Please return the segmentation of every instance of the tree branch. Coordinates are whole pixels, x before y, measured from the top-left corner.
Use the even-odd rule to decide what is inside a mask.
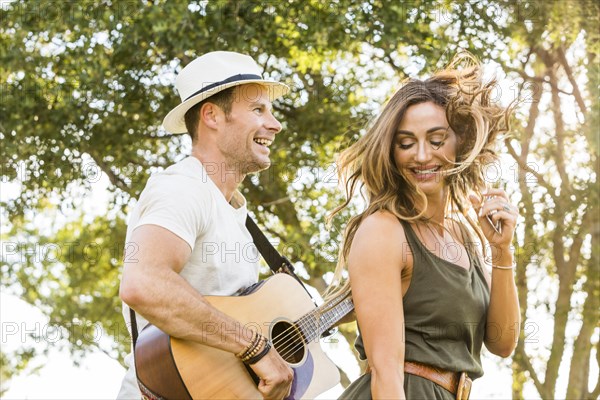
[[[541,95],[541,90],[534,93],[534,97],[538,98],[531,103],[528,120],[521,139],[521,153],[518,157],[516,152],[508,139],[504,140],[509,151],[520,167],[517,174],[519,187],[522,194],[522,201],[524,209],[523,216],[525,221],[523,233],[523,240],[524,246],[518,249],[517,256],[516,282],[518,291],[518,296],[520,307],[521,321],[526,320],[528,286],[526,268],[531,262],[535,254],[537,254],[536,247],[538,240],[533,229],[535,222],[535,209],[532,197],[532,193],[528,190],[526,177],[528,172],[521,166],[527,166],[527,160],[530,148],[529,148],[539,113],[539,98]],[[513,375],[513,398],[523,398],[522,387],[525,380],[525,372],[528,368],[524,361],[520,361],[526,356],[523,349],[523,353],[517,353],[513,359],[515,365],[515,369]],[[524,335],[520,334],[520,345],[523,346]]]
[[[556,221],[557,227],[553,236],[553,253],[558,273],[559,279],[558,297],[555,303],[554,322],[550,355],[546,364],[546,369],[544,381],[544,385],[547,393],[554,394],[558,377],[558,373],[561,361],[564,354],[566,334],[566,327],[568,320],[569,311],[571,310],[571,299],[574,288],[574,270],[569,270],[564,258],[564,252],[562,220]]]
[[[597,253],[598,247],[598,239],[600,235],[596,235],[592,239],[592,253],[591,257],[587,262],[585,274],[588,278],[583,285],[583,291],[588,294],[583,305],[581,313],[582,319],[582,325],[573,345],[573,356],[572,354],[569,375],[569,382],[566,398],[597,398],[588,396],[587,397],[590,372],[591,351],[592,347],[591,340],[595,327],[598,323],[600,315],[599,300],[597,293],[600,288],[600,283],[596,272],[598,263],[600,259]]]
[[[564,234],[565,230],[564,217],[569,204],[570,183],[567,173],[563,150],[565,145],[565,130],[563,121],[556,73],[557,63],[555,55],[545,50],[540,48],[536,51],[547,67],[549,77],[551,82],[551,110],[554,119],[557,143],[554,149],[555,164],[561,179],[561,192],[557,200],[553,217],[556,227],[552,236],[553,249],[552,250],[559,279],[558,296],[555,305],[555,316],[550,353],[546,368],[544,383],[547,393],[554,393],[561,360],[564,354],[566,331],[566,327],[573,289],[575,270],[565,259],[565,251]]]
[[[264,63],[265,64],[261,64],[262,70],[262,74],[266,73],[267,67],[272,56],[270,53],[267,57],[267,58]]]
[[[91,346],[95,347],[98,350],[105,354],[112,359],[114,359],[114,354],[112,354],[108,351],[101,347],[99,343],[93,342],[92,342],[87,343]]]
[[[578,231],[575,236],[569,252],[568,269],[575,271],[580,259],[581,255],[581,248],[585,239],[585,237],[591,227],[595,217],[590,211],[594,210],[595,212],[595,207],[588,206],[588,208],[584,214]]]
[[[564,70],[573,88],[573,96],[574,96],[582,114],[583,114],[585,119],[587,111],[584,100],[579,89],[579,87],[573,75],[572,69],[568,63],[567,59],[562,46],[560,46],[557,51],[558,59]]]
[[[122,179],[116,174],[112,170],[108,164],[103,161],[102,157],[97,156],[93,151],[86,149],[85,152],[89,154],[97,165],[102,169],[102,171],[106,173],[110,181],[114,186],[127,193],[131,194],[131,188],[127,185],[123,179]]]
[[[543,83],[547,84],[559,92],[566,95],[572,96],[575,93],[564,91],[566,90],[561,89],[554,83],[549,80],[539,76],[533,76],[529,75],[524,71],[520,69],[514,67],[506,66],[505,68],[507,72],[514,72],[521,76],[524,81]]]
[[[521,153],[520,158],[525,165],[529,154],[529,147],[531,143],[531,139],[533,136],[538,117],[540,112],[539,107],[540,102],[542,95],[542,90],[538,90],[533,92],[532,100],[531,105],[529,111],[529,115],[524,133],[524,136],[521,140]]]
[[[561,179],[561,198],[567,199],[568,195],[571,191],[570,186],[570,181],[566,169],[563,151],[565,143],[565,132],[564,123],[562,118],[561,105],[559,94],[556,88],[557,78],[552,66],[549,65],[549,75],[550,79],[554,84],[551,91],[552,98],[551,107],[555,124],[557,145],[555,152],[557,169]],[[562,200],[557,205],[562,206]]]
[[[288,196],[268,202],[261,204],[264,207],[268,207],[274,205],[276,205],[287,202],[291,200],[289,196]]]
[[[545,83],[550,84],[550,82],[542,77],[538,76],[533,76],[529,75],[523,70],[522,69],[505,65],[504,69],[508,72],[514,72],[516,73],[523,78],[524,81],[536,82],[541,83]]]
[[[597,399],[600,395],[600,371],[599,371],[596,385],[588,397],[588,398],[593,399]],[[600,366],[600,341],[596,343],[596,360],[598,365]]]
[[[517,162],[522,169],[527,172],[532,174],[536,179],[538,183],[547,190],[549,194],[556,202],[557,198],[554,193],[554,188],[547,182],[545,180],[541,174],[534,170],[523,160],[521,156],[517,154],[509,139],[505,139],[504,143],[507,147],[509,153]]]
[[[525,368],[533,382],[539,394],[544,398],[550,398],[553,396],[545,396],[546,391],[544,386],[540,380],[531,363],[528,355],[527,355],[523,344],[519,344],[517,347],[517,351],[521,355]]]

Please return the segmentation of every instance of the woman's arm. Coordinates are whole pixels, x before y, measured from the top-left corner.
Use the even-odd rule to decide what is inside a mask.
[[[402,298],[401,271],[406,266],[408,256],[412,261],[412,255],[408,254],[405,235],[402,226],[394,216],[388,213],[378,212],[368,217],[362,222],[355,235],[348,257],[348,266],[354,305],[372,375],[371,386],[373,399],[406,399],[403,387],[404,379],[403,363],[404,359],[404,322]]]
[[[520,330],[520,314],[517,290],[514,279],[512,269],[500,269],[492,267],[492,276],[490,302],[487,318],[486,334],[484,339],[485,344],[489,351],[501,357],[506,357],[510,356],[516,347]],[[497,249],[496,258],[494,255],[495,251],[492,251],[493,266],[511,266],[513,262],[513,257],[509,249]]]
[[[489,200],[482,203],[475,197],[470,198],[479,214],[479,220],[484,234],[489,243],[491,251],[492,272],[490,302],[487,318],[486,333],[484,342],[489,351],[501,357],[509,357],[516,347],[520,329],[520,311],[516,285],[514,280],[513,269],[505,268],[512,266],[514,261],[511,246],[518,216],[516,208],[509,203],[508,197],[502,189],[489,189],[485,196],[495,196]],[[488,221],[486,215],[495,210],[492,218],[494,223],[500,221],[502,228],[499,234]]]

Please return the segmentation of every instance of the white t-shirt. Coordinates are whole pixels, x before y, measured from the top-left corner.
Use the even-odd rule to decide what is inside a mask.
[[[230,204],[208,175],[201,162],[196,158],[191,156],[154,175],[149,180],[130,216],[127,232],[125,250],[126,261],[135,259],[136,248],[134,243],[128,243],[133,230],[142,225],[157,225],[167,229],[181,238],[190,246],[192,253],[189,260],[179,274],[203,295],[233,295],[257,281],[260,256],[245,225],[247,211],[245,198],[239,191],[235,192]],[[129,367],[117,399],[140,399],[141,395],[138,387],[134,367],[133,356],[130,352],[124,361]],[[130,308],[123,304],[123,316],[130,331]],[[137,313],[136,320],[139,332],[148,322]]]

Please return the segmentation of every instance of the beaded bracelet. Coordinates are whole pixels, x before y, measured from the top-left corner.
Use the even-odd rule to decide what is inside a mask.
[[[253,358],[259,351],[261,347],[261,344],[267,339],[260,335],[259,336],[258,340],[249,353],[245,355],[241,358],[242,362],[246,363],[248,360]]]
[[[253,331],[253,335],[249,345],[240,352],[234,355],[238,358],[242,359],[246,357],[251,351],[257,347],[260,341],[261,335],[257,334],[259,333],[255,331]]]
[[[510,265],[512,266],[500,266],[492,265],[492,269],[493,268],[504,270],[510,270],[515,269],[516,265],[514,264]]]
[[[271,342],[267,339],[265,337],[265,343],[263,349],[256,355],[248,360],[244,361],[245,364],[250,365],[254,365],[264,357],[265,357],[270,350],[271,348]]]
[[[252,337],[250,340],[250,344],[243,349],[243,350],[238,353],[234,354],[237,358],[241,358],[250,351],[250,350],[253,346],[257,338],[258,333],[256,331],[252,331]]]

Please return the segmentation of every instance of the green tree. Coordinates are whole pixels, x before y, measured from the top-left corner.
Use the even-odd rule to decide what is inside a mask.
[[[513,361],[513,398],[523,398],[523,384],[530,379],[542,398],[563,397],[557,390],[561,362],[570,363],[566,398],[594,399],[600,395],[600,381],[590,375],[591,355],[596,355],[596,364],[600,364],[598,341],[600,314],[600,269],[597,256],[600,221],[598,209],[599,138],[598,67],[600,9],[597,2],[581,1],[507,1],[487,3],[488,7],[478,7],[481,3],[460,3],[460,11],[479,16],[474,21],[486,21],[487,32],[493,32],[498,42],[487,54],[500,63],[510,79],[518,85],[522,104],[517,113],[514,136],[505,140],[506,149],[518,165],[514,170],[519,191],[523,231],[518,232],[516,243],[517,265],[517,281],[524,325]],[[542,335],[539,316],[550,312],[553,322],[551,335]],[[550,339],[548,347],[537,348],[534,344],[544,338]],[[548,283],[552,289],[550,294],[541,283]],[[596,388],[588,389],[596,379]],[[571,352],[570,359],[564,359]]]
[[[506,70],[516,73],[531,99],[523,114],[523,124],[518,131],[518,138],[506,144],[510,153],[519,165],[518,179],[525,226],[524,235],[520,238],[518,280],[524,319],[531,316],[540,305],[531,303],[527,295],[537,291],[528,284],[527,268],[538,268],[559,286],[555,299],[540,296],[553,313],[554,321],[549,356],[545,357],[545,368],[536,367],[535,359],[540,357],[527,351],[527,338],[523,333],[514,360],[514,398],[522,397],[522,384],[527,374],[543,398],[557,397],[556,387],[560,367],[568,346],[568,326],[576,329],[570,362],[567,398],[597,398],[600,394],[600,382],[590,391],[590,357],[594,353],[599,356],[597,335],[600,318],[600,279],[597,255],[600,224],[598,208],[599,195],[597,178],[600,171],[598,156],[598,89],[599,23],[600,9],[596,2],[512,2],[508,5],[510,13],[529,12],[531,24],[510,21],[508,25],[512,39],[512,62],[505,63]],[[568,115],[567,105],[575,109],[574,115]],[[545,123],[551,118],[552,124]]]
[[[247,180],[244,189],[256,215],[291,260],[304,262],[306,281],[323,291],[325,285],[322,275],[333,268],[339,229],[324,234],[323,215],[339,201],[331,192],[332,160],[340,144],[357,136],[370,111],[367,91],[375,89],[389,71],[358,57],[373,35],[366,2],[342,1],[327,4],[317,1],[293,2],[266,1],[214,2],[160,1],[152,2],[132,1],[34,2],[16,1],[4,5],[1,30],[2,82],[1,126],[3,181],[19,186],[19,195],[3,202],[4,218],[10,215],[9,230],[2,236],[8,250],[3,255],[2,284],[51,315],[51,324],[70,326],[92,321],[110,334],[122,322],[116,301],[119,259],[102,253],[93,262],[86,260],[86,249],[99,241],[106,249],[123,248],[124,217],[131,199],[138,196],[149,174],[181,158],[189,144],[188,137],[169,135],[160,128],[161,116],[179,101],[172,87],[173,74],[197,55],[217,48],[248,53],[258,60],[268,76],[288,82],[293,89],[291,94],[274,105],[286,128],[273,147],[273,169]],[[93,221],[80,218],[61,228],[41,229],[39,213],[80,214],[92,185],[107,176],[111,195],[108,212]],[[98,345],[85,340],[85,329],[69,338],[74,353]],[[126,348],[126,337],[120,336],[104,350],[122,355]],[[27,250],[36,243],[42,243],[42,254],[32,258]],[[73,259],[66,259],[73,240],[82,242]],[[46,247],[54,249],[60,256],[43,252]],[[417,31],[429,35],[424,25]]]
[[[2,6],[0,34],[1,79],[0,130],[3,187],[17,187],[18,196],[3,197],[1,286],[43,310],[55,325],[70,329],[68,346],[78,357],[94,347],[120,359],[129,347],[117,294],[125,230],[125,215],[151,173],[181,159],[190,145],[188,137],[169,135],[159,126],[163,115],[179,101],[172,85],[174,74],[195,56],[216,49],[242,51],[257,59],[267,75],[291,84],[291,94],[273,105],[285,128],[272,147],[273,168],[246,180],[243,189],[259,222],[292,261],[297,262],[306,281],[321,291],[326,287],[325,274],[333,269],[343,226],[352,210],[336,219],[331,230],[325,229],[323,216],[341,201],[332,164],[338,151],[361,134],[368,119],[402,78],[423,75],[444,65],[452,54],[464,47],[485,61],[495,61],[521,89],[522,105],[517,111],[514,136],[504,144],[519,166],[515,169],[524,224],[516,240],[517,276],[525,325],[546,307],[554,318],[551,347],[535,351],[524,331],[513,361],[513,398],[523,398],[523,384],[530,380],[543,398],[555,398],[559,365],[571,347],[568,398],[596,398],[600,385],[588,392],[590,358],[598,352],[598,250],[598,115],[598,7],[594,1],[415,1],[392,2],[380,0],[298,1],[92,1],[72,2],[15,1]],[[110,194],[107,209],[91,204],[91,187],[106,180]],[[554,298],[533,285],[542,275],[558,288]],[[340,329],[348,340],[354,339],[354,324]],[[97,329],[105,333],[104,340],[90,340]],[[567,103],[575,106],[574,116],[565,112]]]

